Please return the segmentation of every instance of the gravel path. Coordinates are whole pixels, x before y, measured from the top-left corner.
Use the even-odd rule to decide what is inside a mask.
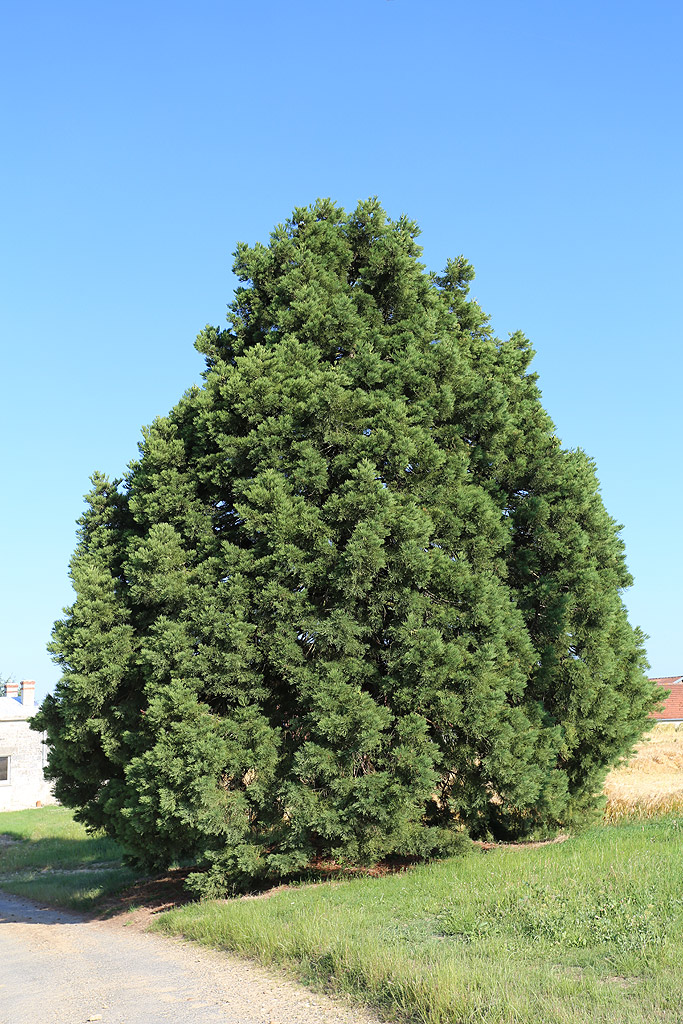
[[[370,1013],[310,992],[295,983],[272,975],[258,966],[172,938],[137,932],[119,921],[94,921],[0,893],[0,1024],[80,1024],[91,1020],[108,1024],[262,1024],[380,1024]]]

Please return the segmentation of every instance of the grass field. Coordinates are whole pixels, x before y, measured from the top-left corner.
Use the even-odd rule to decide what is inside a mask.
[[[682,1022],[683,1011],[683,819],[669,818],[656,821],[597,827],[563,843],[530,848],[498,848],[388,876],[282,889],[268,898],[238,899],[190,905],[160,916],[153,927],[292,969],[299,977],[333,990],[345,991],[385,1011],[393,1019],[431,1024],[555,1024]]]
[[[610,773],[605,784],[607,799],[605,819],[608,823],[628,819],[643,820],[666,813],[677,813],[683,815],[683,726],[657,724],[644,742],[638,745],[635,757],[622,767]]]
[[[116,843],[106,837],[88,835],[84,827],[74,822],[71,811],[61,807],[48,807],[24,811],[0,813],[0,890],[44,901],[53,905],[84,910],[92,907],[105,896],[120,891],[136,879],[135,873],[121,864],[122,851]]]

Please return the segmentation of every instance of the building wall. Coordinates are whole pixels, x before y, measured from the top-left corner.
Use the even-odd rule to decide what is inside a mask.
[[[37,803],[48,804],[56,803],[49,783],[43,778],[43,768],[46,758],[46,749],[42,741],[44,736],[30,729],[28,719],[0,721],[0,756],[10,755],[10,783],[0,782],[0,811],[24,809],[30,807],[35,807]]]

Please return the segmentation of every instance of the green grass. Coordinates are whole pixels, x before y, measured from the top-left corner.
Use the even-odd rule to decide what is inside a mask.
[[[70,811],[62,807],[49,807],[16,812],[0,812],[0,890],[61,906],[88,910],[101,899],[130,885],[137,877],[134,872],[121,864],[122,851],[118,844],[104,836],[88,834],[83,826],[75,822]]]
[[[683,819],[670,818],[646,823],[594,828],[561,844],[527,849],[502,849],[424,866],[397,875],[285,889],[266,899],[215,901],[183,907],[159,917],[154,927],[290,968],[305,981],[349,993],[386,1011],[392,1018],[431,1024],[591,1024],[681,1023],[683,984]]]
[[[13,877],[0,876],[0,889],[10,893],[54,906],[63,907],[85,911],[93,909],[97,903],[105,897],[116,894],[132,884],[137,876],[130,869],[124,867],[72,873],[68,875],[59,874],[47,875],[36,872],[19,874]]]

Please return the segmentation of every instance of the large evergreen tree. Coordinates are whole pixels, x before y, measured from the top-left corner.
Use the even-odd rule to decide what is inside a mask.
[[[464,834],[521,835],[554,828],[590,814],[606,770],[640,737],[656,699],[644,674],[642,636],[628,624],[620,593],[630,583],[618,530],[603,507],[593,466],[583,453],[562,449],[528,368],[533,352],[520,334],[499,342],[467,290],[474,273],[462,258],[450,262],[441,277],[424,272],[413,221],[390,221],[374,199],[348,215],[327,200],[299,210],[261,246],[238,245],[235,267],[240,282],[225,330],[205,328],[196,344],[207,360],[204,387],[188,392],[171,413],[148,428],[123,486],[95,476],[71,570],[77,599],[55,630],[52,648],[65,673],[36,720],[52,744],[49,770],[59,797],[90,825],[105,828],[147,866],[193,857],[211,868],[196,878],[198,891],[221,892],[229,881],[280,876],[323,856],[362,862],[394,855],[430,855],[456,849]]]

